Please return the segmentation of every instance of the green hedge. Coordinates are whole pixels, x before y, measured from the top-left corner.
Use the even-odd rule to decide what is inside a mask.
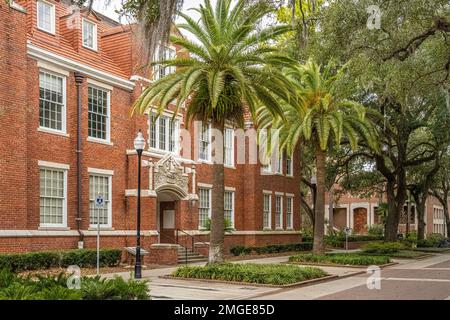
[[[335,247],[343,247],[345,243],[346,239],[345,234],[344,232],[340,232],[338,233],[327,235],[325,237],[325,243],[328,245]],[[381,235],[349,235],[348,238],[348,242],[357,242],[372,241],[383,240],[383,236]]]
[[[441,241],[445,239],[445,238],[443,235],[435,233],[434,233],[427,235],[427,238],[422,240],[418,240],[417,243],[417,247],[422,247],[426,248],[437,247],[437,246]]]
[[[375,254],[389,254],[399,252],[400,250],[404,250],[408,248],[406,245],[400,242],[372,242],[367,244],[362,247],[362,251],[366,253]]]
[[[350,253],[351,254],[339,253],[334,253],[330,254],[323,254],[319,255],[313,254],[302,254],[296,255],[289,257],[289,262],[304,262],[326,264],[355,265],[367,266],[372,265],[382,265],[390,262],[390,258],[386,256],[372,256],[362,255]]]
[[[236,256],[244,255],[253,253],[258,254],[266,254],[286,252],[295,251],[308,251],[312,249],[312,242],[300,242],[302,243],[283,244],[279,244],[269,245],[261,247],[254,247],[236,246],[230,249],[231,253]]]
[[[118,277],[111,279],[103,279],[99,277],[80,277],[80,287],[77,289],[68,289],[67,284],[68,276],[62,273],[57,276],[43,276],[31,277],[32,276],[22,277],[6,269],[0,271],[0,300],[146,300],[150,299],[148,285],[148,281],[136,281],[132,279],[126,281],[122,278]]]
[[[230,281],[264,284],[283,285],[289,284],[322,277],[328,275],[322,270],[317,268],[307,267],[301,267],[290,265],[268,264],[238,264],[227,263],[225,264],[214,264],[203,266],[188,266],[180,267],[173,272],[172,276],[176,277],[202,279],[206,279]]]
[[[77,265],[80,267],[96,267],[96,249],[76,249],[78,250],[62,251],[34,252],[28,253],[6,254],[0,254],[0,269],[8,269],[15,272],[20,271],[48,269],[54,267],[66,267],[70,265]],[[121,249],[100,249],[100,266],[115,266],[119,264],[121,255]]]

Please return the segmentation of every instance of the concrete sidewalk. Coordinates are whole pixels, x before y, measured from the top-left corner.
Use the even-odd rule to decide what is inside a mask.
[[[147,270],[142,271],[143,279],[149,280],[150,293],[153,299],[198,300],[208,300],[215,299],[222,300],[237,299],[239,300],[279,293],[286,289],[267,287],[260,287],[248,285],[243,285],[183,280],[163,279],[158,277],[171,274],[178,266],[171,267]],[[321,267],[319,267],[327,273],[341,277],[348,277],[363,272],[363,270],[357,268],[337,267]],[[257,259],[234,261],[233,263],[279,264],[288,262],[288,255],[281,256]],[[126,279],[130,278],[131,271],[126,272],[102,275],[106,277],[120,276]],[[206,265],[203,261],[202,263],[196,263],[190,265]]]

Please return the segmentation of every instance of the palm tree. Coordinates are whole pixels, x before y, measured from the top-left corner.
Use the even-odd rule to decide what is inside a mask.
[[[258,113],[258,123],[261,128],[268,128],[279,129],[279,148],[284,150],[291,155],[301,141],[311,143],[315,154],[317,185],[314,226],[314,237],[313,252],[319,254],[324,252],[325,175],[326,154],[333,144],[340,145],[345,138],[353,149],[357,148],[359,138],[362,137],[370,147],[377,149],[377,140],[375,130],[366,119],[365,115],[366,111],[363,106],[355,102],[339,97],[335,89],[335,84],[342,71],[333,73],[333,66],[330,62],[326,67],[322,68],[310,59],[305,65],[289,68],[286,72],[286,76],[297,90],[297,98],[292,100],[291,103],[283,104],[284,119],[279,116],[274,116],[270,114],[262,107]]]
[[[139,99],[134,103],[133,110],[142,113],[154,108],[159,115],[170,103],[175,103],[175,115],[182,103],[189,100],[186,115],[186,126],[192,118],[209,123],[223,134],[225,121],[230,121],[239,126],[243,126],[245,107],[254,116],[259,105],[264,104],[270,114],[281,114],[280,99],[288,100],[291,93],[295,94],[294,90],[289,91],[289,82],[280,71],[282,67],[292,63],[290,59],[278,53],[276,48],[269,45],[268,41],[279,35],[289,31],[291,27],[282,25],[269,27],[255,33],[254,28],[272,9],[261,3],[249,6],[242,0],[231,6],[231,0],[218,0],[214,9],[208,0],[196,10],[200,13],[200,21],[194,21],[189,15],[178,13],[185,21],[177,27],[191,33],[195,41],[174,36],[170,37],[172,43],[181,47],[181,53],[188,53],[175,59],[155,62],[166,67],[175,66],[177,71],[157,81],[143,92]],[[224,168],[222,159],[216,158],[213,167],[213,179],[211,225],[209,263],[223,262],[224,223]]]

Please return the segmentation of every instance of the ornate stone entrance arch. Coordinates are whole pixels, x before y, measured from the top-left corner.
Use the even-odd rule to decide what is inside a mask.
[[[179,199],[183,199],[187,198],[189,194],[188,189],[188,182],[189,180],[188,173],[186,173],[184,167],[176,160],[172,154],[168,154],[155,164],[154,171],[155,183],[154,187],[157,194],[165,192],[173,195]]]

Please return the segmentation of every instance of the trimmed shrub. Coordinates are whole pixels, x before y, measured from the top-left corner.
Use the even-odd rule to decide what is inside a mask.
[[[383,237],[384,233],[384,226],[379,224],[373,224],[375,225],[371,225],[368,229],[368,232],[367,232],[369,236],[378,237]]]
[[[377,254],[386,254],[395,253],[401,250],[407,249],[407,248],[404,243],[398,242],[372,242],[363,246],[362,250],[364,253]]]
[[[312,242],[300,242],[302,243],[283,244],[279,244],[269,245],[261,247],[253,247],[237,246],[230,249],[231,253],[236,256],[254,253],[259,255],[262,254],[267,254],[287,252],[294,251],[307,251],[312,249]]]
[[[301,267],[290,265],[258,264],[238,264],[226,263],[224,264],[214,264],[203,266],[185,266],[177,268],[171,275],[175,277],[232,281],[263,284],[284,285],[322,277],[328,275],[322,270],[317,268],[307,267]]]
[[[364,266],[369,265],[382,265],[390,262],[389,257],[383,256],[371,256],[355,254],[337,253],[333,253],[329,254],[324,254],[320,255],[312,254],[301,254],[289,257],[289,262],[304,262],[326,264],[356,265],[360,265]]]
[[[66,267],[70,265],[77,265],[81,267],[96,267],[96,249],[78,249],[76,250],[64,251],[20,253],[16,254],[0,254],[0,269],[8,269],[15,272],[33,270],[48,269],[54,267]],[[121,255],[121,249],[100,249],[100,266],[115,266],[119,264]]]
[[[441,234],[437,233],[434,233],[427,235],[427,238],[422,240],[418,240],[417,245],[419,247],[423,247],[427,248],[432,247],[437,247],[439,243],[445,239],[445,237]]]
[[[0,300],[146,300],[150,299],[148,285],[148,281],[138,281],[131,279],[126,281],[122,278],[118,277],[111,279],[101,279],[99,276],[95,277],[81,277],[81,290],[67,288],[67,284],[68,276],[63,273],[55,276],[20,277],[6,269],[0,271]]]

